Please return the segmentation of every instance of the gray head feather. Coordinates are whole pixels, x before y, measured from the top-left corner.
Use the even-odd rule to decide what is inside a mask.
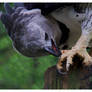
[[[13,10],[7,2],[6,4],[5,2],[4,7],[6,11],[6,13],[10,15],[10,14],[14,13],[14,8]]]
[[[20,7],[24,7],[24,3],[14,3],[15,8]]]
[[[23,7],[18,7],[14,9],[16,10],[14,10],[7,4],[5,4],[6,12],[9,14],[3,14],[1,18],[1,19],[7,30],[13,42],[13,44],[16,49],[17,50],[24,55],[30,57],[34,57],[46,55],[47,53],[44,48],[47,47],[51,47],[52,45],[52,40],[55,41],[54,31],[52,30],[56,30],[57,31],[52,23],[46,18],[42,15],[41,14],[41,10],[39,9],[28,10]],[[45,35],[46,33],[48,37],[45,40]],[[6,17],[6,21],[5,19]]]

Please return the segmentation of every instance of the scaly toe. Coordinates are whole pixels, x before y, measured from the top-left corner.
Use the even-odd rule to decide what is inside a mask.
[[[89,66],[92,65],[92,57],[88,56],[90,57],[85,57],[84,61],[83,62],[85,66]]]

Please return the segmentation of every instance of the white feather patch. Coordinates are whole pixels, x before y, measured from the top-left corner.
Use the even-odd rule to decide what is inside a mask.
[[[79,38],[81,34],[81,26],[80,21],[84,19],[85,18],[85,14],[80,14],[76,12],[75,12],[73,7],[67,7],[65,8],[57,9],[54,13],[53,11],[51,15],[54,17],[54,18],[63,23],[68,27],[70,31],[69,36],[69,38],[66,43],[70,49],[75,43],[76,43]]]

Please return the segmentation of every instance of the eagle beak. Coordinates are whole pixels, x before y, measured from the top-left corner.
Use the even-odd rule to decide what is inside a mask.
[[[45,50],[51,54],[58,57],[62,54],[61,53],[57,46],[56,45],[53,40],[51,40],[52,46],[48,47],[50,46],[46,47],[45,46]]]

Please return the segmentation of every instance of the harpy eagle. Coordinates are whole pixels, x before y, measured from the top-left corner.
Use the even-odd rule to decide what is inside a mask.
[[[91,42],[92,36],[92,9],[91,4],[77,4],[71,3],[73,4],[57,3],[42,3],[20,4],[16,3],[14,8],[12,8],[8,5],[10,4],[4,4],[5,10],[6,8],[6,13],[0,13],[0,18],[2,22],[5,26],[10,37],[12,39],[13,45],[16,49],[18,51],[24,55],[30,57],[37,57],[45,55],[52,54],[56,56],[60,56],[60,59],[57,65],[57,69],[59,70],[63,68],[62,65],[63,60],[66,59],[67,59],[66,68],[68,72],[69,67],[73,62],[72,60],[75,54],[78,54],[84,58],[83,64],[84,62],[86,66],[92,63],[92,57],[87,53],[86,48],[92,46],[90,40]],[[68,50],[63,50],[63,49],[67,49]]]

